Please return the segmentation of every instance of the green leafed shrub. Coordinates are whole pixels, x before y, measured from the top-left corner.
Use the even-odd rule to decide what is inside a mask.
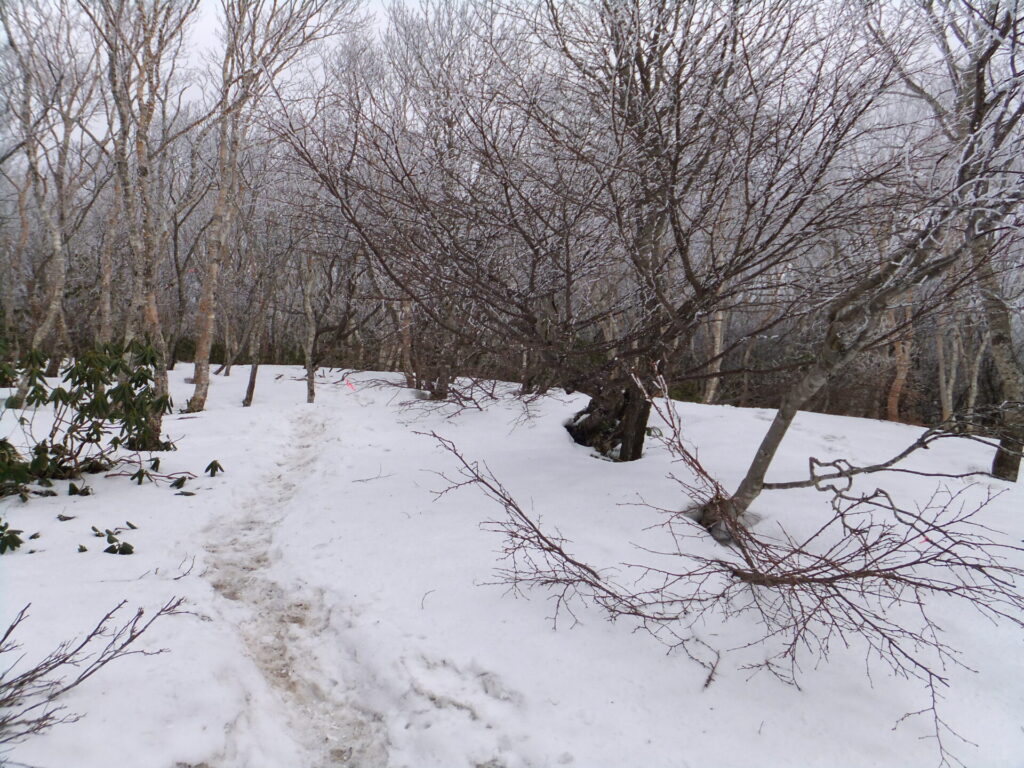
[[[9,551],[13,551],[22,545],[23,541],[20,536],[23,531],[10,528],[9,523],[0,520],[0,555]]]
[[[28,434],[30,421],[23,417],[19,421],[28,438],[27,443],[34,445],[30,456],[22,457],[7,438],[0,439],[0,495],[26,494],[26,484],[57,479],[77,478],[84,472],[102,472],[112,467],[112,454],[122,446],[131,450],[167,450],[174,447],[154,433],[154,416],[169,412],[172,405],[168,396],[157,394],[155,383],[157,353],[151,345],[134,342],[128,346],[110,345],[84,353],[66,365],[59,385],[51,388],[44,377],[45,359],[37,350],[28,354],[16,375],[25,394],[23,404],[16,396],[8,399],[7,408],[53,408],[54,421],[48,435],[39,440]]]

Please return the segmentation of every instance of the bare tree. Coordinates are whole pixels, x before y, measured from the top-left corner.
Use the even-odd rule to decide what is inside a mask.
[[[212,342],[217,284],[237,203],[239,153],[252,117],[250,112],[260,98],[278,86],[278,78],[319,43],[351,27],[357,0],[300,0],[288,3],[271,2],[267,0],[221,0],[225,34],[216,117],[217,158],[215,171],[217,192],[207,250],[206,273],[198,306],[196,328],[195,390],[188,404],[188,411],[202,411],[205,405],[209,384],[209,358]]]
[[[91,21],[98,45],[107,55],[108,118],[112,133],[110,148],[130,257],[132,284],[124,337],[127,342],[144,333],[157,350],[159,358],[156,382],[159,396],[168,394],[167,371],[170,355],[159,310],[159,267],[166,257],[170,228],[166,226],[169,208],[160,197],[160,161],[175,139],[188,131],[193,124],[180,124],[175,118],[180,95],[176,75],[184,44],[186,27],[198,8],[198,0],[156,0],[146,3],[134,3],[127,0],[104,0],[96,4],[77,1]],[[162,413],[152,415],[147,446],[155,449],[161,446]]]
[[[944,0],[879,6],[868,27],[885,52],[895,57],[893,37],[904,32],[906,24],[915,24],[925,31],[915,62],[897,60],[904,89],[924,106],[938,127],[949,164],[956,166],[959,183],[975,187],[975,195],[948,225],[956,237],[969,244],[963,255],[976,273],[983,312],[989,331],[989,347],[998,375],[1001,399],[1008,402],[1024,401],[1024,370],[1013,346],[1012,312],[1001,285],[998,245],[1007,239],[991,227],[990,198],[1006,185],[1006,175],[1019,173],[1020,123],[1024,113],[1024,90],[1019,83],[1024,54],[1024,20],[1016,0],[975,3],[964,0]],[[1016,480],[1024,441],[1024,413],[1009,407],[1003,417],[1007,432],[994,459],[992,471],[997,478]],[[910,15],[903,25],[893,23],[895,14],[903,14],[909,5]]]
[[[813,4],[764,2],[741,7],[679,2],[631,5],[602,4],[582,5],[548,2],[546,37],[575,74],[571,86],[580,90],[579,110],[587,103],[610,143],[587,150],[605,181],[605,205],[621,254],[625,282],[616,299],[627,306],[605,368],[586,387],[595,397],[570,428],[577,441],[616,451],[621,459],[639,458],[649,407],[639,392],[662,374],[672,382],[679,373],[673,350],[689,342],[708,318],[742,301],[750,305],[781,297],[771,286],[788,268],[808,257],[832,231],[863,214],[848,204],[860,187],[890,170],[882,164],[859,167],[852,161],[889,70],[856,44],[847,13]],[[769,326],[794,308],[796,301],[761,316]],[[812,26],[820,32],[814,40],[802,32]]]
[[[882,321],[896,299],[914,287],[949,272],[956,264],[968,259],[973,270],[983,281],[992,268],[991,256],[998,245],[1010,239],[1013,233],[1007,226],[1024,198],[1024,183],[1017,174],[1008,173],[1009,167],[1019,156],[1023,137],[1018,128],[1020,115],[1024,115],[1024,82],[1008,72],[989,100],[983,96],[958,134],[950,134],[939,124],[953,148],[941,150],[918,202],[905,208],[889,242],[886,260],[869,274],[855,281],[820,308],[828,323],[814,361],[782,398],[782,403],[745,476],[727,504],[710,511],[706,522],[716,534],[727,539],[737,517],[746,511],[763,488],[765,474],[798,409],[810,400],[834,374],[846,367],[876,340]],[[1012,22],[999,34],[985,37],[985,61],[996,59],[1001,47],[1008,56],[1016,53],[1017,45]],[[950,243],[947,234],[967,221],[966,235]],[[905,84],[912,81],[897,59],[895,65]],[[974,22],[994,31],[980,16]],[[733,521],[723,526],[722,511]],[[983,80],[989,75],[977,69],[974,73]],[[1009,337],[1003,351],[1013,352]],[[1006,22],[1003,13],[997,19]]]
[[[72,237],[84,221],[106,179],[81,140],[82,127],[92,119],[98,108],[98,54],[90,45],[81,19],[70,2],[48,3],[25,2],[4,4],[0,9],[0,19],[16,69],[17,94],[13,97],[26,183],[34,207],[33,215],[41,224],[45,250],[46,295],[42,303],[42,315],[31,336],[28,347],[38,351],[53,334],[65,338],[64,299]],[[28,383],[21,381],[17,397],[24,398]]]

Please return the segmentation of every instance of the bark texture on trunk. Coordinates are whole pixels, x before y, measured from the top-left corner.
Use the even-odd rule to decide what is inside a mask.
[[[194,391],[186,409],[190,413],[204,410],[208,395],[210,379],[210,355],[213,341],[216,315],[216,296],[221,267],[228,249],[228,240],[233,222],[233,217],[239,147],[241,141],[238,110],[242,105],[235,105],[235,111],[221,116],[218,134],[218,192],[214,209],[206,272],[196,316],[196,349],[194,361]]]
[[[260,350],[264,332],[266,317],[267,298],[265,295],[257,310],[257,314],[249,337],[248,352],[250,363],[250,369],[245,397],[242,404],[244,408],[252,405],[260,361]]]
[[[955,331],[952,343],[949,348],[948,361],[946,352],[947,344],[947,335],[945,323],[939,322],[935,337],[941,421],[945,422],[952,418],[954,407],[954,396],[956,385],[961,347]]]
[[[316,283],[314,267],[311,257],[307,256],[305,260],[305,276],[303,288],[303,311],[306,327],[306,336],[304,342],[304,365],[306,372],[307,394],[307,403],[315,403],[315,349],[317,333],[317,323],[312,301],[312,294]]]
[[[989,335],[987,330],[983,335],[975,353],[971,361],[969,370],[967,374],[968,380],[966,407],[967,412],[973,415],[976,406],[979,387],[979,379],[982,362],[987,351],[989,340]],[[971,433],[977,431],[972,417],[967,423],[966,432]]]
[[[909,375],[911,363],[910,346],[910,340],[901,338],[894,342],[895,374],[887,395],[887,420],[895,422],[901,421],[901,402]]]
[[[26,158],[37,215],[43,222],[49,251],[46,272],[46,295],[43,308],[43,317],[33,333],[29,343],[32,350],[41,350],[45,342],[56,332],[63,310],[64,295],[67,279],[67,256],[64,239],[64,191],[61,184],[57,184],[55,206],[47,199],[35,149],[37,139],[33,136],[26,139]],[[29,381],[27,377],[22,377],[17,388],[16,400],[21,403],[28,393]],[[62,174],[62,169],[65,159],[62,152],[61,166],[58,180]]]
[[[197,312],[197,327],[196,348],[194,362],[194,392],[187,405],[186,412],[198,412],[204,410],[209,388],[210,353],[212,348],[213,335],[215,324],[215,296],[220,266],[219,260],[211,260],[203,285]]]
[[[566,428],[576,443],[593,448],[602,454],[620,461],[633,461],[642,457],[651,404],[639,386],[630,380],[616,385],[611,385],[592,397],[586,409],[580,411]]]
[[[147,291],[145,317],[146,327],[150,342],[157,351],[154,380],[154,388],[158,397],[169,396],[168,365],[169,353],[159,314],[155,288]],[[168,447],[166,442],[161,439],[163,412],[153,412],[148,419],[145,443],[140,449],[145,450],[163,450]],[[155,273],[152,279],[155,283]]]
[[[219,374],[223,373],[224,376],[230,376],[232,367],[240,348],[235,338],[232,326],[229,320],[225,320],[223,324],[224,330],[224,335],[225,355],[223,364],[219,367],[216,373]]]
[[[243,407],[250,407],[253,401],[259,366],[258,360],[254,360],[251,364],[245,396],[242,403]]]
[[[737,489],[726,504],[719,504],[713,509],[706,512],[702,521],[716,539],[724,541],[730,538],[725,521],[721,519],[724,514],[736,519],[743,515],[763,490],[766,474],[789,428],[802,405],[815,395],[827,384],[830,373],[842,364],[842,355],[838,355],[832,359],[817,363],[804,374],[798,383],[787,391],[769,428],[762,440],[744,477]]]
[[[413,361],[412,342],[412,321],[413,309],[411,300],[402,300],[399,318],[400,325],[401,363],[406,380],[406,388],[416,388],[417,383]]]
[[[709,404],[714,404],[721,378],[717,375],[722,369],[722,351],[724,346],[725,312],[717,309],[713,314],[708,331],[711,344],[711,362],[708,367],[711,375],[707,380],[702,402]]]
[[[15,328],[13,304],[14,306],[15,263],[12,249],[2,248],[5,257],[1,265],[9,279],[0,281],[0,304],[3,310],[0,319],[0,362],[16,359],[14,353],[14,342]]]
[[[115,183],[115,191],[107,222],[107,231],[104,236],[99,253],[99,267],[100,274],[97,341],[102,345],[110,344],[114,339],[113,320],[113,268],[114,233],[117,227],[119,210],[118,202],[120,195]]]
[[[1013,482],[1017,481],[1024,442],[1024,408],[1020,405],[1024,400],[1024,374],[1013,347],[1012,320],[1009,308],[1002,294],[1001,286],[992,265],[985,239],[980,239],[975,245],[975,262],[979,267],[979,280],[981,288],[982,303],[989,331],[989,347],[997,373],[1000,395],[1005,407],[1001,420],[1001,439],[990,471],[997,478]]]

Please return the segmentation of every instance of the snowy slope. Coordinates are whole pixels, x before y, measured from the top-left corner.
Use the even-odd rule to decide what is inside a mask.
[[[0,560],[0,621],[4,625],[28,601],[32,614],[20,635],[30,659],[92,624],[121,598],[153,610],[172,596],[186,597],[189,614],[164,618],[143,641],[169,653],[121,659],[68,695],[67,706],[87,716],[16,747],[6,759],[43,768],[98,768],[118,764],[142,768],[288,768],[329,766],[646,768],[654,766],[932,766],[938,761],[927,718],[898,719],[928,704],[921,682],[894,678],[883,666],[866,668],[862,649],[835,650],[826,665],[808,658],[797,688],[738,667],[757,658],[757,647],[724,659],[707,688],[708,671],[624,621],[609,623],[597,609],[582,606],[553,626],[553,604],[540,593],[518,600],[492,581],[502,540],[480,526],[503,512],[471,487],[436,499],[455,463],[426,433],[434,431],[453,440],[468,458],[483,460],[528,509],[573,542],[573,551],[599,567],[640,559],[635,543],[652,543],[655,506],[676,507],[686,502],[667,474],[678,468],[657,444],[638,463],[610,464],[571,442],[560,424],[584,402],[580,397],[548,398],[533,405],[529,420],[514,400],[461,414],[415,404],[406,390],[372,384],[380,375],[353,374],[354,391],[335,373],[323,377],[315,406],[306,405],[298,368],[263,368],[253,408],[240,408],[245,372],[213,381],[208,413],[172,416],[164,423],[180,450],[164,455],[161,472],[195,471],[217,458],[227,473],[190,482],[191,497],[162,485],[133,486],[126,478],[92,478],[95,495],[2,501],[0,515],[39,538]],[[943,715],[970,743],[949,744],[969,766],[1024,766],[1024,636],[951,605],[937,607],[951,644],[963,650],[967,669],[952,669]],[[809,455],[866,461],[886,458],[920,431],[887,423],[802,413],[769,479],[800,479]],[[766,411],[679,404],[687,435],[707,468],[728,487],[735,485],[772,414]],[[808,527],[823,513],[820,493],[804,490],[765,494],[756,505],[763,526]],[[1020,488],[987,480],[971,491],[1006,490],[983,514],[1013,544],[1024,539]],[[986,466],[985,447],[945,443],[913,458],[921,469],[964,471]],[[702,640],[725,649],[759,637],[753,621],[700,627]],[[137,550],[129,557],[105,555],[89,528],[123,526],[128,519],[139,528],[123,535]],[[886,482],[904,498],[926,498],[939,481],[900,475]],[[177,402],[185,401],[184,370],[172,373]]]

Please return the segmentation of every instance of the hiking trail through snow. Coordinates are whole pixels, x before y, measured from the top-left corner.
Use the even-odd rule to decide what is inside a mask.
[[[308,756],[308,768],[326,768],[330,766],[383,766],[387,764],[386,736],[380,717],[359,708],[349,687],[337,679],[338,670],[318,668],[317,639],[331,624],[332,610],[325,599],[324,591],[296,581],[284,585],[270,574],[281,554],[275,550],[274,533],[282,524],[289,502],[297,495],[300,477],[308,477],[319,460],[317,445],[327,428],[318,409],[308,407],[295,418],[285,453],[277,463],[279,471],[272,473],[247,503],[232,506],[232,513],[213,523],[208,530],[208,568],[205,575],[217,592],[239,608],[237,626],[246,650],[287,711],[289,731]],[[231,731],[247,723],[244,711],[228,732],[225,760],[239,757]]]

